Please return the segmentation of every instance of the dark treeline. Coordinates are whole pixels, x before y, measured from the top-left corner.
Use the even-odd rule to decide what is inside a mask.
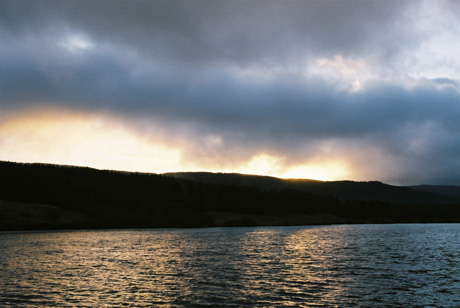
[[[88,168],[42,164],[25,164],[6,162],[0,162],[0,200],[19,203],[52,205],[65,210],[81,214],[90,219],[84,224],[62,224],[55,227],[82,228],[170,227],[205,227],[218,225],[214,219],[215,213],[237,213],[247,215],[244,221],[227,222],[223,225],[258,225],[257,221],[251,219],[252,215],[263,215],[279,217],[302,217],[302,215],[327,214],[342,218],[344,222],[356,223],[365,222],[430,222],[434,221],[447,222],[460,221],[460,204],[443,205],[439,204],[393,204],[383,201],[342,200],[335,196],[319,195],[293,189],[261,189],[256,187],[210,183],[176,178],[163,175],[109,171]],[[4,225],[0,229],[15,229],[28,228],[28,226],[11,223]]]

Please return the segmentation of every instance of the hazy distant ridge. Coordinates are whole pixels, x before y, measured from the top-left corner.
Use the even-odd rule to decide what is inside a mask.
[[[283,179],[266,176],[247,175],[232,173],[189,172],[188,172],[180,172],[176,173],[166,173],[165,175],[172,176],[177,178],[200,181],[210,183],[256,187],[260,189],[293,189],[320,195],[329,195],[338,197],[343,200],[350,199],[358,199],[370,201],[374,200],[398,203],[405,203],[424,204],[453,203],[460,200],[460,187],[456,186],[423,186],[405,187],[389,185],[378,181],[359,182],[353,181],[323,181],[304,179]]]
[[[420,185],[416,186],[409,186],[410,188],[418,190],[437,194],[447,196],[454,198],[460,198],[460,186],[440,185]]]

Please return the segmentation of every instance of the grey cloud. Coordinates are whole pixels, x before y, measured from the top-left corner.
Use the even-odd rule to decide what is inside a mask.
[[[179,134],[190,140],[189,157],[208,155],[224,159],[237,156],[247,158],[258,152],[279,153],[293,164],[317,155],[325,141],[337,144],[333,150],[350,154],[376,149],[394,160],[398,169],[396,173],[386,173],[386,169],[396,169],[378,163],[357,161],[363,157],[357,154],[354,163],[381,170],[382,179],[396,183],[419,182],[460,184],[458,155],[460,148],[460,97],[457,80],[443,78],[423,81],[409,89],[395,82],[375,82],[356,92],[346,91],[338,84],[320,77],[278,76],[265,80],[248,81],[234,72],[235,67],[295,65],[302,57],[326,57],[337,54],[367,56],[371,50],[385,58],[404,37],[412,45],[409,32],[396,33],[397,25],[406,4],[399,1],[288,1],[144,1],[37,1],[31,2],[9,1],[0,3],[0,35],[4,45],[0,47],[0,108],[4,110],[53,104],[60,107],[91,110],[107,110],[129,118],[139,119],[159,125],[172,135]],[[74,33],[86,35],[99,46],[74,55],[59,47],[58,39]],[[217,148],[202,146],[209,135],[221,136],[224,142]],[[133,123],[147,132],[148,127]]]
[[[127,72],[117,67],[108,66],[97,69],[91,66],[91,72],[116,72],[116,78],[100,73],[88,79],[89,73],[79,72],[75,74],[81,80],[73,80],[65,86],[56,84],[40,75],[20,80],[28,83],[27,88],[32,98],[41,97],[44,103],[55,102],[59,106],[96,109],[107,109],[127,116],[149,118],[152,123],[163,123],[163,128],[173,133],[178,127],[187,127],[185,135],[196,146],[190,149],[188,155],[217,155],[222,159],[238,156],[247,158],[261,150],[281,154],[289,159],[300,162],[307,157],[316,155],[323,140],[342,140],[340,151],[347,147],[348,140],[353,148],[353,140],[363,140],[371,146],[377,146],[390,155],[400,158],[411,157],[418,162],[413,167],[406,165],[407,170],[401,169],[398,177],[390,178],[393,182],[403,183],[411,176],[418,180],[443,182],[447,179],[458,182],[456,174],[460,141],[458,137],[460,112],[458,104],[460,97],[458,93],[446,90],[429,89],[407,90],[393,86],[373,89],[363,93],[346,93],[339,91],[325,81],[302,85],[271,84],[254,89],[222,78],[194,87],[186,82],[156,87],[129,78]],[[212,148],[204,154],[202,147],[204,137],[211,134],[223,137],[224,143],[218,150]],[[410,151],[409,145],[419,138],[422,142],[416,153]],[[435,163],[430,157],[438,157]],[[440,140],[438,130],[444,138]]]
[[[245,65],[261,61],[265,64],[283,61],[288,63],[313,55],[330,56],[340,53],[363,54],[371,49],[374,54],[380,53],[387,54],[395,40],[402,39],[409,42],[409,35],[393,25],[405,8],[404,2],[396,1],[312,1],[130,1],[38,1],[31,2],[12,1],[4,3],[0,11],[0,24],[16,33],[37,33],[55,30],[57,28],[65,28],[86,33],[96,40],[129,46],[151,57],[160,57],[164,60],[181,61],[188,63],[231,63]]]
[[[433,79],[433,81],[441,85],[445,85],[452,86],[457,89],[460,89],[460,87],[459,83],[455,80],[448,78],[437,78]]]
[[[172,120],[196,123],[210,129],[254,131],[268,132],[275,137],[298,136],[316,138],[345,138],[359,136],[389,135],[409,125],[431,121],[437,122],[451,131],[457,130],[460,112],[458,91],[451,88],[440,89],[424,85],[409,90],[394,84],[380,84],[357,93],[341,90],[334,84],[322,79],[311,79],[304,81],[282,80],[278,79],[254,85],[240,80],[229,72],[214,70],[202,75],[187,74],[183,67],[157,65],[138,74],[133,73],[142,68],[142,62],[129,61],[105,54],[91,53],[80,60],[59,65],[45,66],[20,56],[16,60],[0,61],[0,72],[2,95],[3,108],[14,108],[16,104],[37,103],[47,104],[52,102],[78,108],[111,109],[121,113],[144,114],[148,112],[168,117]],[[59,53],[53,56],[58,59]]]

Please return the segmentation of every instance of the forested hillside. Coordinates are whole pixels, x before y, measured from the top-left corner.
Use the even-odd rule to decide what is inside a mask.
[[[311,193],[319,195],[332,195],[343,200],[357,199],[371,201],[376,200],[402,204],[442,204],[460,202],[460,187],[454,186],[421,186],[407,187],[395,186],[376,181],[365,182],[345,181],[323,181],[300,179],[282,179],[273,177],[265,176],[246,175],[231,173],[189,172],[180,172],[178,173],[168,173],[168,175],[183,179],[188,179],[210,183],[256,187],[260,189],[292,189]],[[446,194],[446,188],[450,188],[449,192],[455,191],[458,194]]]
[[[202,181],[165,175],[109,171],[78,167],[41,164],[25,164],[0,161],[0,229],[6,230],[23,229],[84,228],[195,227],[254,225],[274,225],[338,223],[439,221],[444,222],[460,221],[460,203],[442,204],[399,204],[378,200],[344,199],[329,193],[315,194],[303,190],[286,187],[259,187],[229,183]],[[272,177],[271,181],[278,181]]]

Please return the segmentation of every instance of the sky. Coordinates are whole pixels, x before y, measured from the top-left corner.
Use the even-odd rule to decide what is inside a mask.
[[[103,1],[43,1],[1,0],[0,8],[0,160],[89,166],[96,168],[159,173],[185,171],[235,172],[291,178],[330,180],[382,181],[394,185],[436,184],[460,185],[460,10],[460,1],[353,1],[209,0]]]

